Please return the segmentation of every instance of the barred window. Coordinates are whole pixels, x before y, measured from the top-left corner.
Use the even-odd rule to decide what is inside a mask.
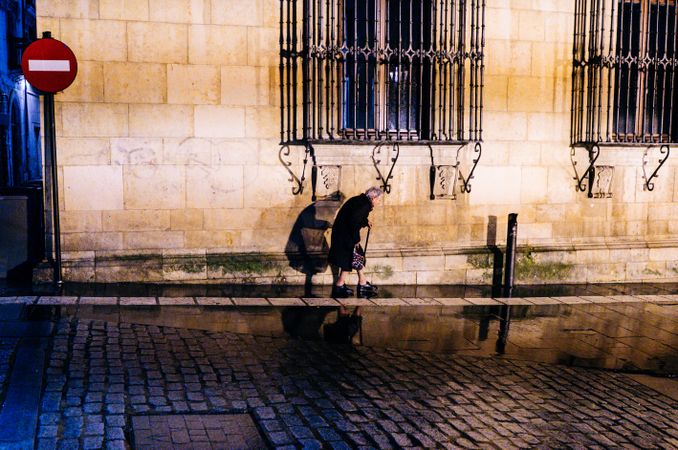
[[[678,124],[675,117],[678,104],[676,84],[676,33],[678,18],[675,0],[600,0],[596,2],[576,0],[573,83],[572,143],[610,143],[623,144],[646,143],[678,143]]]
[[[302,141],[335,142],[369,142],[389,140],[446,143],[462,143],[481,140],[484,30],[484,0],[281,0],[280,48],[281,106],[281,139],[283,143]]]

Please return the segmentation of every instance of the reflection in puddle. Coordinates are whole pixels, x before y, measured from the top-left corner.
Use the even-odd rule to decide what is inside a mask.
[[[521,306],[400,306],[339,309],[335,307],[254,307],[142,306],[128,307],[87,305],[59,307],[61,316],[138,324],[241,333],[276,337],[289,336],[302,339],[324,339],[334,342],[351,342],[355,345],[416,350],[428,352],[502,357],[568,365],[678,376],[678,304],[625,303],[616,304],[537,305]]]

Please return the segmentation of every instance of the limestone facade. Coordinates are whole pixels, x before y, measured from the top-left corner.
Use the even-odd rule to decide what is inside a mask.
[[[302,210],[311,204],[310,188],[293,197],[289,177],[279,160],[278,0],[37,0],[39,33],[47,30],[71,47],[80,61],[76,84],[56,96],[63,250],[66,280],[84,281],[186,281],[302,283],[306,276],[291,267],[285,252],[294,224]],[[606,148],[597,163],[615,166],[611,198],[591,199],[575,189],[569,144],[574,6],[572,0],[494,0],[486,5],[486,27],[483,155],[472,182],[472,192],[451,200],[428,200],[429,149],[403,146],[392,180],[393,190],[373,213],[374,228],[370,237],[368,269],[374,282],[381,284],[489,283],[492,278],[492,254],[487,242],[505,245],[507,213],[518,212],[520,251],[517,276],[520,283],[632,281],[678,281],[678,180],[675,156],[662,168],[653,193],[642,189],[642,148]],[[342,192],[348,198],[376,184],[370,148],[357,147],[318,147],[319,164],[342,164]],[[325,206],[317,214],[330,221],[337,207]],[[330,283],[330,270],[313,276],[316,283]],[[444,149],[437,149],[440,162],[450,156]],[[301,154],[294,169],[301,170]]]

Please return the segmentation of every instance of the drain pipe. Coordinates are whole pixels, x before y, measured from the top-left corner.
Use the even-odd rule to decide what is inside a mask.
[[[506,256],[505,269],[504,284],[503,297],[511,299],[514,282],[514,272],[516,256],[517,226],[517,213],[511,213],[508,217],[507,239]]]

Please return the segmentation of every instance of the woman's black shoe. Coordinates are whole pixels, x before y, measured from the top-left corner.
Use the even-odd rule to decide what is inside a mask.
[[[353,290],[344,284],[345,285],[339,286],[333,286],[332,297],[339,298],[345,298],[349,297],[353,295]]]
[[[360,298],[368,298],[377,295],[378,290],[376,286],[374,286],[368,282],[364,285],[357,284],[357,296]]]

